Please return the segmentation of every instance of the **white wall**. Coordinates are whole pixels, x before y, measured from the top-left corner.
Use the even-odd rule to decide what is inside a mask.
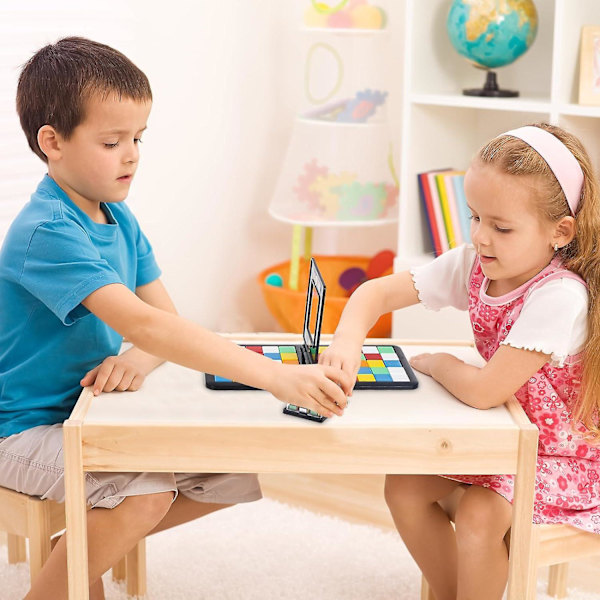
[[[292,127],[304,73],[298,27],[305,1],[281,0],[229,1],[219,2],[178,2],[176,11],[140,10],[136,59],[151,79],[155,100],[136,189],[135,210],[150,235],[165,271],[164,278],[182,313],[219,330],[276,330],[275,322],[264,305],[255,275],[265,267],[290,258],[291,226],[277,222],[266,213]],[[331,246],[331,235],[336,236],[335,251],[372,254],[385,247],[396,248],[394,225],[374,231],[315,232],[315,251]]]
[[[129,201],[153,244],[164,274],[163,278],[181,313],[211,328],[221,330],[277,330],[277,326],[264,305],[255,275],[264,267],[288,259],[292,228],[267,216],[267,209],[291,130],[303,78],[298,29],[302,12],[309,0],[177,0],[162,4],[137,0],[113,0],[86,3],[64,0],[52,3],[66,8],[72,19],[45,34],[52,39],[72,33],[87,35],[123,50],[148,75],[153,89],[154,105],[142,148],[142,159]],[[342,232],[316,231],[314,252],[334,249],[337,253],[373,254],[382,248],[396,248],[395,225],[370,230],[358,229]],[[23,51],[23,63],[39,45],[35,37]],[[39,2],[15,2],[14,6],[43,5]],[[36,172],[44,167],[31,156]],[[111,20],[120,22],[117,36]],[[17,119],[11,107],[6,118]],[[75,32],[68,27],[79,18]],[[97,11],[86,21],[86,11]]]

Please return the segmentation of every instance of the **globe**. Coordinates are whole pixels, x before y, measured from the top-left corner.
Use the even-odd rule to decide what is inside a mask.
[[[532,0],[454,0],[448,13],[447,30],[450,40],[455,49],[477,67],[488,70],[486,84],[483,89],[465,90],[465,94],[476,95],[515,96],[519,93],[499,89],[496,82],[496,76],[491,70],[512,63],[530,48],[536,37],[538,25],[537,11]]]

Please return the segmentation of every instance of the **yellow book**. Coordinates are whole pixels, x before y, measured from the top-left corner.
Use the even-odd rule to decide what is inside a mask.
[[[444,174],[435,174],[435,178],[441,205],[443,219],[448,241],[449,248],[451,249],[456,247],[456,237],[452,221],[448,198],[445,185]]]

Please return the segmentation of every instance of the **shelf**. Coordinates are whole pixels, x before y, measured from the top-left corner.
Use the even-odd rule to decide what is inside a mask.
[[[562,104],[558,106],[558,111],[560,114],[587,117],[593,117],[597,118],[600,117],[600,106],[590,106],[570,103],[568,104]]]
[[[446,25],[450,0],[404,0],[402,18],[404,41],[402,50],[396,54],[397,72],[402,71],[401,109],[402,113],[402,134],[400,139],[398,244],[395,270],[426,262],[433,258],[431,243],[417,180],[417,173],[443,167],[467,168],[478,148],[502,132],[531,123],[543,121],[561,126],[578,137],[586,148],[596,169],[600,171],[600,106],[584,106],[576,103],[579,81],[579,60],[581,27],[587,24],[600,23],[600,0],[545,0],[536,2],[539,24],[536,41],[522,57],[498,71],[500,88],[519,90],[521,96],[509,98],[467,96],[462,94],[463,89],[479,87],[483,84],[483,72],[455,51],[449,39]],[[394,326],[395,335],[414,320],[417,330],[428,325],[431,314],[420,316],[416,314],[401,322],[397,316]],[[451,323],[441,319],[438,324],[442,336],[450,332]]]
[[[449,107],[468,108],[522,112],[544,113],[549,114],[551,111],[551,104],[549,100],[542,97],[538,98],[530,97],[508,98],[496,98],[469,96],[457,93],[455,94],[413,94],[411,97],[411,103],[415,105],[447,106]]]
[[[354,122],[342,122],[332,121],[310,118],[302,116],[297,116],[296,119],[299,124],[320,127],[325,127],[363,130],[366,129],[378,127],[383,128],[388,128],[389,126],[386,120],[363,122],[358,123]]]
[[[331,28],[309,27],[300,27],[299,31],[303,33],[316,34],[326,34],[331,35],[331,34],[343,36],[382,36],[388,34],[388,28],[380,29],[343,28]]]

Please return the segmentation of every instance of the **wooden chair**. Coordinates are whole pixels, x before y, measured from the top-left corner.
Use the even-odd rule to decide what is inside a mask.
[[[29,561],[31,582],[35,579],[51,552],[51,537],[65,529],[65,518],[64,505],[48,500],[43,500],[0,487],[0,530],[7,532],[8,558],[10,564],[26,562],[27,558],[25,538],[29,538]],[[120,581],[127,579],[127,593],[133,596],[142,596],[146,594],[145,543],[143,538],[134,549],[112,569],[113,580]]]
[[[569,561],[590,556],[600,555],[600,535],[587,532],[568,525],[534,525],[534,541],[537,546],[536,562],[538,567],[549,566],[549,572],[547,594],[552,597],[563,598],[567,595],[567,578]],[[421,590],[421,600],[436,600],[427,582],[423,576]]]

